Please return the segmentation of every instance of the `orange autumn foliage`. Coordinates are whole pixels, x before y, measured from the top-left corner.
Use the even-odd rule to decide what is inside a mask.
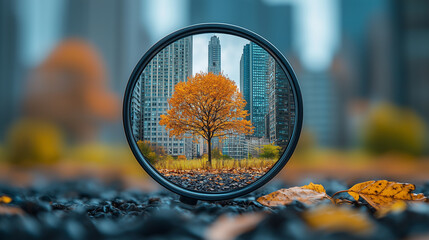
[[[187,82],[180,82],[175,87],[174,93],[169,101],[170,108],[165,115],[161,115],[160,125],[165,125],[169,133],[170,137],[175,136],[179,138],[188,137],[184,134],[189,134],[203,137],[207,142],[209,150],[209,162],[211,162],[211,140],[213,137],[224,138],[228,135],[235,134],[249,134],[253,133],[253,128],[250,121],[245,119],[250,114],[244,109],[246,102],[234,82],[222,74],[217,75],[210,72],[208,73],[198,73],[193,77],[189,77]]]
[[[108,121],[116,121],[120,113],[119,98],[109,89],[107,72],[102,59],[99,53],[92,45],[81,39],[66,39],[58,45],[42,63],[32,71],[26,84],[23,103],[24,115],[26,119],[35,119],[53,123],[69,134],[70,139],[80,141],[94,139],[96,136],[101,122]]]

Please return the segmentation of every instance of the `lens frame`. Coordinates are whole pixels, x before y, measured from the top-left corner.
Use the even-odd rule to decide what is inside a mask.
[[[303,109],[302,96],[295,73],[289,63],[279,50],[268,41],[259,35],[244,28],[228,24],[218,23],[206,23],[189,26],[174,32],[163,38],[150,48],[139,61],[133,71],[128,81],[124,96],[123,109],[123,122],[125,134],[129,145],[135,157],[144,170],[156,181],[164,187],[175,193],[188,198],[211,201],[230,199],[238,197],[249,193],[261,187],[273,178],[286,165],[295,149],[302,129]],[[168,45],[180,39],[192,35],[205,33],[213,33],[228,34],[244,38],[257,44],[267,51],[276,61],[288,77],[292,89],[294,93],[295,107],[295,120],[293,133],[287,146],[282,155],[270,170],[254,182],[244,187],[226,192],[207,193],[190,190],[175,184],[163,177],[142,154],[132,133],[132,129],[130,116],[131,110],[131,98],[135,85],[143,71],[152,58]]]

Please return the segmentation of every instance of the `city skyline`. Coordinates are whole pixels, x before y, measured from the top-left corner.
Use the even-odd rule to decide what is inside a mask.
[[[221,141],[215,137],[212,142],[212,147],[221,149],[222,153],[236,159],[242,159],[257,154],[259,148],[263,145],[274,143],[282,147],[286,147],[293,129],[294,114],[288,111],[294,112],[293,95],[287,76],[268,52],[258,45],[252,42],[242,45],[235,42],[242,50],[234,49],[241,57],[234,59],[238,62],[232,65],[238,68],[233,72],[239,73],[239,80],[236,84],[247,103],[245,107],[249,114],[249,118],[254,128],[254,133],[248,136],[237,134],[233,134]],[[159,126],[160,116],[167,113],[169,107],[168,102],[174,92],[175,85],[181,81],[185,81],[197,71],[194,67],[195,46],[193,37],[186,37],[171,44],[159,52],[149,63],[143,71],[136,85],[132,96],[131,117],[133,133],[137,140],[144,140],[164,148],[168,154],[175,156],[184,155],[188,158],[195,158],[207,152],[207,148],[201,139],[187,137],[183,139],[170,138],[164,126]],[[209,34],[205,47],[208,51],[198,51],[207,53],[207,69],[216,74],[223,71],[223,45],[229,45],[221,41],[217,34]]]
[[[241,55],[241,51],[237,51],[237,49],[242,49],[244,45],[249,43],[250,41],[246,39],[232,35],[215,33],[209,33],[203,34],[193,35],[193,75],[202,71],[204,72],[208,72],[208,58],[209,60],[208,51],[208,45],[210,40],[213,35],[215,35],[219,38],[221,45],[221,62],[222,67],[221,69],[225,75],[227,75],[240,89],[240,67],[239,67]]]

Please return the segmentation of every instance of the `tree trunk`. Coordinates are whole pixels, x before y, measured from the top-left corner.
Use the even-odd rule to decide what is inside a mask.
[[[211,139],[210,137],[207,141],[208,145],[208,162],[211,168],[212,162],[212,154],[211,147],[212,149],[211,143]]]

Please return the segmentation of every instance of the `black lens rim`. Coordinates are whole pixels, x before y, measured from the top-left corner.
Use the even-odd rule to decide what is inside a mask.
[[[286,165],[295,149],[302,129],[303,109],[302,96],[295,72],[289,63],[279,50],[273,46],[270,42],[257,34],[244,28],[229,24],[219,23],[204,23],[183,28],[168,35],[159,41],[149,49],[139,61],[133,71],[126,86],[123,102],[123,122],[125,134],[129,145],[135,157],[143,169],[156,181],[164,187],[182,196],[195,199],[210,201],[223,200],[235,198],[249,193],[261,187],[273,178]],[[226,192],[209,193],[194,191],[181,187],[171,182],[162,176],[145,158],[140,151],[134,138],[132,132],[130,115],[131,111],[131,98],[134,87],[140,76],[143,70],[154,56],[165,47],[174,42],[184,37],[197,34],[203,34],[206,33],[218,33],[229,34],[244,38],[254,42],[266,50],[277,62],[287,75],[294,93],[295,103],[295,121],[293,133],[288,145],[280,158],[268,172],[254,182],[242,188]]]

